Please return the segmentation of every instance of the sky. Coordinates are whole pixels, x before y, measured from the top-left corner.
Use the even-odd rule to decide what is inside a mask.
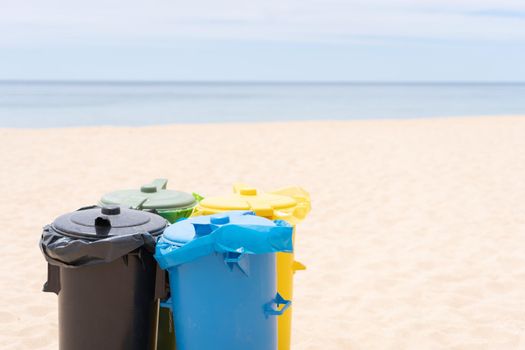
[[[193,0],[189,1],[169,0],[138,1],[134,0],[0,0],[0,80],[55,80],[278,81],[499,81],[511,82],[525,81],[525,0],[519,0]]]

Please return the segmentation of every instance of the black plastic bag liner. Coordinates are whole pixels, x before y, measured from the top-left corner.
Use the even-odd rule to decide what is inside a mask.
[[[162,233],[167,224],[166,220],[159,216],[145,212],[127,209],[116,206],[97,207],[97,206],[81,208],[77,211],[60,216],[50,225],[45,225],[40,242],[40,247],[46,259],[50,265],[74,268],[111,262],[141,247],[152,253],[154,253],[156,236]]]
[[[134,234],[127,236],[118,236],[106,238],[94,241],[90,240],[67,237],[55,231],[51,225],[47,225],[44,229],[40,243],[41,249],[47,261],[51,264],[56,266],[71,267],[79,267],[111,262],[127,254],[140,247],[143,247],[153,253],[155,244],[154,238],[147,232]]]

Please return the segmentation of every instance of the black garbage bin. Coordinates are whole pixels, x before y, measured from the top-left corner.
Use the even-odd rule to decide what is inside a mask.
[[[166,296],[164,276],[153,257],[156,237],[162,233],[167,224],[166,220],[159,216],[146,212],[113,206],[84,208],[58,217],[52,224],[45,227],[40,242],[41,249],[48,263],[48,279],[44,286],[44,291],[58,294],[59,320],[59,350],[154,350],[156,346],[156,339],[159,299]]]

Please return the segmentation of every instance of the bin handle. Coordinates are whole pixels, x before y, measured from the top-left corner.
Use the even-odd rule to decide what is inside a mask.
[[[163,308],[167,308],[171,310],[172,308],[172,301],[171,297],[166,300],[160,302],[160,307]]]
[[[199,202],[203,200],[204,198],[204,197],[197,193],[193,192],[192,191],[192,195],[197,202]]]
[[[306,266],[300,262],[298,261],[293,261],[292,268],[293,272],[301,270],[306,270]]]
[[[169,293],[169,287],[167,283],[166,271],[162,270],[159,266],[158,263],[156,268],[155,285],[155,298],[162,299],[160,300],[166,299]]]
[[[140,197],[135,200],[130,202],[129,205],[130,208],[133,209],[141,210],[143,205],[148,199],[147,197]]]
[[[249,276],[250,269],[249,268],[249,263],[248,259],[243,259],[246,255],[243,253],[232,252],[228,252],[224,254],[224,262],[229,266],[230,270],[233,270],[234,266],[236,266],[247,276]]]
[[[275,298],[264,306],[264,311],[266,316],[279,316],[283,314],[291,305],[292,301],[284,299],[279,293],[277,293]],[[285,305],[280,309],[279,310],[279,305]],[[277,305],[274,309],[273,305],[275,304]]]
[[[48,263],[48,277],[46,282],[43,287],[43,291],[45,292],[49,292],[54,293],[58,295],[61,289],[60,282],[60,269],[58,266],[52,265]]]

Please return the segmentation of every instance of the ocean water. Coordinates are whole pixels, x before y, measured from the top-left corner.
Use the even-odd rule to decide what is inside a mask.
[[[143,125],[242,121],[327,120],[414,118],[456,116],[525,114],[525,84],[414,83],[195,83],[132,82],[0,82],[0,127],[26,127],[35,128],[104,125]]]

